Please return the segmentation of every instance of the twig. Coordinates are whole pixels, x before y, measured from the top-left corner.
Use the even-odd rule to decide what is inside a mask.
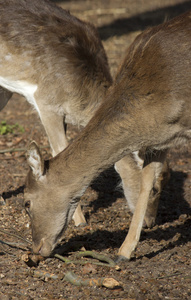
[[[87,285],[94,286],[102,286],[102,278],[96,279],[83,279],[78,276],[73,272],[70,271],[65,274],[64,280],[69,282],[74,285],[79,286],[89,286]]]
[[[9,148],[1,150],[0,149],[0,154],[7,153],[19,152],[23,152],[27,151],[27,148],[25,147],[23,148]],[[40,146],[40,149],[49,148],[51,147],[47,145],[48,146]]]
[[[59,259],[63,261],[67,264],[79,264],[84,265],[90,262],[87,262],[89,261],[79,260],[71,260],[67,258],[62,256],[63,255],[55,254],[54,256]],[[97,262],[93,261],[95,262],[91,262],[93,264],[103,266],[111,267],[110,265],[105,263]]]
[[[66,273],[64,279],[65,280],[69,282],[74,285],[79,286],[95,286],[99,287],[102,286],[106,287],[110,289],[118,288],[121,287],[119,283],[115,279],[111,278],[106,278],[102,277],[97,279],[93,278],[87,279],[83,279],[78,276],[74,273],[70,271]]]
[[[26,250],[22,247],[25,247],[25,245],[23,244],[11,242],[4,241],[0,240],[0,243],[6,245],[10,246],[8,247],[17,248],[22,250]]]
[[[106,262],[109,266],[114,267],[116,266],[116,263],[110,258],[104,255],[91,251],[82,251],[78,253],[77,256],[78,257],[91,257],[103,262]]]
[[[182,275],[182,273],[181,272],[177,272],[172,274],[159,277],[156,279],[163,279],[172,277]]]
[[[11,256],[15,257],[16,255],[13,254],[9,252],[2,247],[0,245],[0,252],[5,254],[5,253]]]
[[[3,229],[0,228],[0,232],[1,232],[7,235],[15,237],[22,240],[27,243],[31,245],[32,243],[24,238],[18,235],[11,233],[8,232],[3,230]]]
[[[90,262],[87,262],[89,261],[79,260],[71,260],[67,258],[62,256],[63,255],[55,254],[54,256],[59,259],[63,261],[67,264],[79,264],[84,265]],[[107,266],[111,267],[108,263],[104,263],[98,262],[92,261],[94,262],[91,262],[93,264],[103,266]]]
[[[119,282],[112,278],[103,278],[105,277],[97,278],[98,279],[94,278],[86,279],[81,278],[75,274],[76,273],[70,271],[65,274],[64,278],[52,273],[49,273],[45,271],[42,271],[30,269],[29,274],[35,277],[41,278],[42,279],[46,281],[48,279],[64,279],[64,280],[69,282],[74,285],[79,286],[86,286],[101,287],[103,286],[109,289],[120,288],[121,288],[121,284],[120,286]]]
[[[101,254],[91,251],[82,251],[77,254],[77,257],[88,257],[88,256],[96,259],[100,261],[99,262],[95,261],[91,261],[91,264],[93,264],[106,267],[114,267],[117,269],[119,268],[113,260],[108,257],[105,256]],[[71,260],[59,254],[55,254],[54,256],[59,259],[63,261],[67,264],[79,264],[84,265],[90,262],[86,260]]]
[[[67,264],[73,263],[74,262],[69,259],[59,254],[54,254],[54,257],[57,258],[62,261],[66,263]]]

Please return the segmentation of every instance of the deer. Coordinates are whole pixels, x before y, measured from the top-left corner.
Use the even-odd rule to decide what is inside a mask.
[[[107,57],[97,30],[92,24],[80,20],[61,8],[47,0],[24,0],[19,1],[13,0],[0,1],[0,60],[1,64],[0,77],[0,111],[5,106],[14,93],[22,94],[37,112],[47,134],[51,148],[53,157],[68,146],[67,133],[67,123],[85,127],[105,97],[107,91],[112,83]],[[127,175],[127,163],[120,162],[116,163],[116,169],[121,176],[125,173],[126,196],[132,212],[134,209],[140,185],[141,168],[140,163],[141,159],[139,155],[133,154],[136,158],[132,165],[129,165]],[[162,187],[162,180],[158,180],[159,191],[151,196],[149,208],[145,221],[146,225],[150,227],[154,224],[157,211],[158,201]],[[86,220],[79,204],[73,216],[75,226],[85,224]]]
[[[26,99],[34,108],[38,114],[47,134],[53,155],[54,156],[67,147],[68,143],[66,134],[67,124],[71,123],[79,127],[86,125],[101,101],[112,82],[107,57],[97,30],[91,23],[84,22],[73,16],[67,11],[59,7],[47,0],[37,1],[23,0],[19,1],[13,0],[0,1],[0,41],[1,45],[0,52],[1,71],[0,72],[0,111],[7,103],[14,92],[23,95]],[[77,226],[86,222],[79,205],[73,220]]]
[[[30,168],[26,181],[26,186],[24,194],[24,205],[31,219],[33,247],[34,253],[39,253],[44,257],[50,256],[58,242],[63,238],[65,230],[77,206],[81,196],[92,181],[104,170],[110,166],[122,160],[124,165],[133,166],[136,162],[133,157],[138,152],[144,152],[144,161],[140,177],[140,187],[132,219],[127,236],[117,252],[116,261],[129,260],[139,241],[150,197],[164,167],[167,153],[169,148],[178,147],[187,143],[191,137],[191,122],[190,118],[191,106],[191,44],[190,40],[191,24],[191,11],[155,27],[147,29],[137,36],[126,52],[125,57],[118,70],[113,83],[106,94],[105,98],[91,119],[75,140],[64,150],[50,160],[44,160],[36,143],[32,142],[29,147],[27,154],[27,160]],[[127,182],[123,173],[124,187]]]

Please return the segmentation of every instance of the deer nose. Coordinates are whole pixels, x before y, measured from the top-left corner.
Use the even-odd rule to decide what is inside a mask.
[[[36,254],[40,254],[43,243],[43,239],[41,239],[39,243],[33,241],[32,245],[33,253]]]
[[[52,251],[52,245],[45,239],[43,237],[37,245],[34,241],[32,246],[34,254],[40,254],[42,256],[46,257],[50,256],[50,255]]]

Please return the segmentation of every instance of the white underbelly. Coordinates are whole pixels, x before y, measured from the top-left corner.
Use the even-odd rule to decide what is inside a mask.
[[[31,105],[33,105],[40,115],[40,112],[35,99],[34,95],[38,87],[37,85],[33,84],[30,83],[26,81],[16,80],[15,81],[10,79],[6,78],[0,76],[0,86],[14,93],[17,93],[23,95]]]

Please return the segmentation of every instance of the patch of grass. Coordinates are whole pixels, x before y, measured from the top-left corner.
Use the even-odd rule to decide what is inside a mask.
[[[20,125],[17,123],[16,123],[12,125],[6,123],[6,121],[1,121],[0,126],[0,135],[5,135],[9,133],[15,133],[15,131],[17,131],[24,132],[24,128]]]

